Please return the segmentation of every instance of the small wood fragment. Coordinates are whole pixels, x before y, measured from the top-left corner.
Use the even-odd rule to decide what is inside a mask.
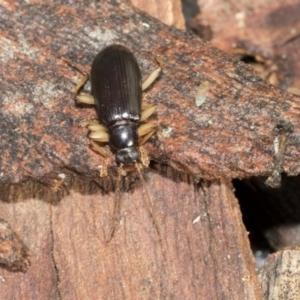
[[[281,299],[288,300],[298,300],[300,293],[300,270],[299,266],[300,260],[300,247],[297,248],[287,249],[280,251],[268,256],[266,260],[265,264],[259,275],[259,279],[261,283],[264,295],[264,300],[277,300]]]
[[[7,221],[1,218],[0,219],[0,266],[7,268],[9,270],[17,272],[26,272],[30,266],[29,251],[27,247],[19,237],[14,231]]]

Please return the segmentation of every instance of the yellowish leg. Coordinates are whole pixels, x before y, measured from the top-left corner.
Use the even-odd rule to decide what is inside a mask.
[[[79,94],[81,95],[77,95],[76,98],[79,102],[91,105],[94,105],[95,104],[94,97],[92,95],[86,94]]]
[[[92,132],[89,134],[89,138],[90,138],[95,141],[105,143],[109,141],[109,138],[108,133],[101,131],[97,132]]]
[[[143,83],[142,85],[142,89],[143,91],[147,89],[158,77],[159,76],[161,71],[161,67],[160,67],[156,69],[155,69]]]
[[[138,129],[138,133],[139,137],[145,136],[147,134],[151,131],[153,131],[155,128],[155,123],[153,122],[147,122],[149,123],[142,124]]]
[[[90,120],[85,120],[80,123],[81,128],[82,127],[86,127],[94,124],[99,124],[98,120],[92,119]]]
[[[84,76],[77,84],[74,89],[75,96],[76,94],[77,96],[80,90],[85,84],[88,80],[89,79],[89,75],[88,74],[84,74]]]
[[[83,73],[84,77],[78,82],[74,89],[74,92],[76,96],[76,98],[79,102],[92,105],[95,104],[93,96],[88,94],[79,94],[79,92],[81,89],[86,83],[89,79],[89,75],[79,70],[76,66],[72,65],[74,67],[82,73]]]
[[[139,144],[141,145],[145,144],[148,139],[154,134],[156,130],[155,127],[156,127],[154,123],[153,122],[149,122],[142,125],[138,128],[138,134],[140,138]]]
[[[92,147],[93,151],[94,150],[104,157],[105,159],[103,163],[100,167],[100,177],[106,177],[108,173],[107,174],[108,157],[108,156],[104,149],[97,144],[97,143],[92,140],[91,139],[90,143]]]
[[[142,111],[140,122],[142,122],[146,120],[148,118],[156,111],[156,107],[153,105],[147,105],[143,106],[146,108]]]
[[[141,139],[139,144],[142,145],[144,145],[150,137],[154,134],[156,130],[153,130],[150,132]]]
[[[98,121],[94,122],[91,122],[86,125],[90,131],[97,132],[102,132],[107,133],[108,131],[107,127],[106,127],[98,122]]]

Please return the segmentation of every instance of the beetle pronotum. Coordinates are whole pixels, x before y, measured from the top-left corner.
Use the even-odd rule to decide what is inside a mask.
[[[90,135],[92,148],[106,158],[107,154],[101,146],[95,142],[109,143],[111,149],[115,154],[117,163],[119,167],[119,171],[118,186],[120,179],[120,175],[126,175],[126,171],[134,167],[138,170],[141,179],[145,187],[145,183],[140,171],[140,165],[148,166],[149,162],[148,156],[141,146],[155,133],[155,126],[153,122],[144,123],[155,111],[155,105],[146,105],[142,107],[142,91],[149,87],[159,75],[161,70],[160,67],[150,74],[147,80],[142,84],[141,75],[137,60],[129,50],[123,46],[119,45],[112,45],[103,49],[95,58],[92,64],[90,77],[92,90],[92,95],[84,94],[78,94],[81,88],[89,78],[88,74],[78,83],[75,89],[76,97],[79,102],[90,104],[95,104],[99,122],[93,122],[88,124]],[[101,169],[100,176],[103,177],[107,175],[107,159]],[[145,188],[151,206],[151,201],[146,188]],[[138,126],[139,122],[144,122],[142,125]],[[110,240],[113,234],[113,229]]]

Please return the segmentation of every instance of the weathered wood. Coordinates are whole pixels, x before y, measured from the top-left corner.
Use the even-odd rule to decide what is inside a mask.
[[[7,221],[1,218],[0,219],[0,266],[1,266],[13,271],[17,271],[26,272],[30,264],[29,252],[27,248],[17,234],[13,230]]]
[[[0,27],[3,37],[0,44],[4,50],[1,57],[1,68],[10,71],[1,74],[2,88],[0,92],[1,102],[1,155],[0,173],[2,182],[17,182],[30,178],[37,178],[45,183],[58,168],[71,170],[84,176],[96,176],[100,160],[99,156],[89,149],[86,129],[78,125],[83,119],[96,117],[94,109],[76,107],[72,91],[75,83],[81,75],[61,60],[62,56],[82,65],[82,69],[87,70],[95,54],[105,45],[118,42],[132,49],[136,54],[145,76],[156,67],[153,54],[160,55],[165,62],[161,77],[147,94],[146,101],[157,104],[157,123],[159,127],[159,139],[155,138],[146,145],[151,157],[157,161],[202,178],[232,178],[263,174],[272,175],[275,157],[274,141],[278,138],[277,127],[284,123],[294,131],[288,138],[282,169],[290,175],[299,173],[300,168],[299,151],[300,147],[299,136],[299,98],[265,84],[252,69],[189,34],[169,28],[124,4],[100,2],[97,9],[88,1],[74,7],[55,4],[16,4],[20,9],[10,10],[2,6]],[[208,82],[209,86],[204,103],[199,107],[195,105],[195,97],[201,82]],[[112,155],[111,167],[114,160]]]
[[[182,298],[207,298],[208,294],[214,299],[261,299],[250,248],[230,182],[231,178],[262,174],[272,175],[274,168],[274,140],[278,139],[278,126],[285,123],[289,129],[287,145],[282,165],[277,168],[291,174],[299,174],[299,98],[267,85],[251,69],[191,35],[170,28],[118,1],[84,2],[74,4],[6,2],[1,4],[0,27],[3,37],[0,41],[3,53],[0,57],[0,66],[10,72],[1,73],[1,155],[0,173],[3,191],[0,211],[24,240],[31,253],[32,265],[27,274],[16,274],[3,270],[2,276],[6,281],[5,298],[21,297],[33,300],[37,293],[41,299],[63,298],[72,299],[99,299],[103,294],[105,299]],[[124,185],[126,192],[122,192],[121,213],[114,237],[108,246],[104,241],[109,231],[115,197],[113,176],[115,171],[114,159],[111,155],[110,178],[99,181],[98,172],[101,158],[88,147],[87,131],[78,125],[83,119],[96,117],[94,109],[76,107],[72,91],[75,83],[81,75],[62,61],[61,57],[66,57],[87,71],[94,56],[102,47],[111,43],[121,43],[132,49],[137,56],[145,77],[156,65],[153,56],[158,54],[165,61],[162,75],[147,94],[146,101],[155,103],[158,108],[157,118],[158,134],[146,146],[152,159],[190,174],[179,175],[173,171],[148,172],[147,184],[161,233],[161,243],[151,217],[144,193],[138,182],[128,176]],[[208,81],[205,102],[200,106],[196,106],[195,99],[199,85]],[[45,183],[58,191],[51,192],[36,181]],[[197,185],[192,182],[201,178],[212,180]],[[15,218],[14,211],[21,207],[19,218]],[[44,277],[48,284],[40,291]],[[18,201],[12,200],[16,190]]]
[[[25,201],[13,203],[0,203],[1,213],[9,216],[9,220],[23,237],[31,252],[32,265],[26,274],[17,274],[1,269],[1,275],[5,283],[1,290],[6,299],[35,299],[32,293],[38,293],[40,299],[57,299],[53,296],[58,294],[61,299],[207,299],[221,299],[261,299],[259,286],[254,270],[254,263],[237,201],[233,195],[231,184],[225,181],[202,182],[198,184],[193,182],[193,177],[175,172],[170,168],[157,166],[157,171],[150,171],[146,173],[147,188],[153,201],[153,214],[159,226],[160,235],[158,235],[149,212],[149,207],[141,182],[137,181],[125,184],[132,189],[121,192],[121,210],[113,239],[108,245],[105,241],[110,230],[113,207],[116,196],[114,192],[102,193],[95,182],[87,182],[66,176],[66,180],[73,188],[59,200],[57,194],[49,195],[49,190],[37,184],[28,183],[18,187],[21,194],[26,190],[44,190],[46,198],[52,198],[52,204],[39,200],[29,199]]]
[[[157,0],[131,0],[132,4],[141,10],[158,19],[162,22],[170,26],[173,26],[179,29],[185,29],[185,20],[182,11],[182,4],[180,0],[167,0],[163,1]]]
[[[300,247],[292,249],[287,249],[268,256],[266,260],[265,264],[259,276],[262,286],[265,300],[275,300],[279,299],[292,300],[298,300],[300,293],[300,271],[299,267],[300,255]]]
[[[258,0],[244,2],[232,3],[220,0],[207,1],[203,0],[197,0],[198,13],[191,17],[190,25],[202,36],[209,40],[215,46],[223,50],[230,52],[235,52],[238,48],[240,53],[251,56],[258,61],[255,66],[261,69],[263,75],[270,83],[300,95],[300,50],[299,52],[300,40],[299,36],[300,24],[299,16],[300,12],[300,6],[298,0],[278,1],[267,0],[263,2]]]

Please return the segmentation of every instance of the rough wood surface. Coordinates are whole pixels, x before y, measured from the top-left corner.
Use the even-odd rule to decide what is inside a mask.
[[[0,266],[5,267],[9,270],[16,271],[26,272],[30,264],[29,252],[27,248],[17,234],[13,230],[7,221],[1,218],[0,219]]]
[[[300,293],[300,271],[299,267],[300,255],[300,248],[288,249],[274,253],[276,254],[269,255],[262,270],[259,276],[263,289],[264,297],[265,300],[275,300],[279,299],[292,300],[298,300]]]
[[[32,265],[26,274],[14,273],[1,269],[1,275],[6,285],[1,291],[6,299],[54,299],[102,299],[148,299],[185,299],[206,298],[210,294],[212,299],[261,299],[260,292],[249,244],[230,182],[231,178],[262,174],[271,175],[281,170],[291,174],[299,174],[299,98],[266,85],[252,69],[205,43],[193,35],[169,28],[126,4],[118,1],[83,1],[79,3],[68,2],[34,3],[0,1],[1,54],[0,59],[1,68],[10,71],[1,73],[1,161],[0,168],[1,190],[1,215],[13,226],[30,250]],[[147,176],[147,187],[154,204],[154,212],[162,234],[160,242],[147,206],[143,190],[135,177],[128,177],[123,184],[121,211],[113,240],[107,245],[104,241],[110,226],[115,195],[113,177],[103,180],[97,179],[101,158],[89,148],[86,129],[78,126],[83,119],[95,117],[95,109],[76,106],[73,94],[74,85],[82,75],[64,63],[61,57],[66,57],[87,72],[94,56],[101,48],[111,43],[121,43],[132,49],[138,58],[144,77],[156,66],[154,55],[160,55],[164,63],[162,76],[147,93],[145,101],[157,104],[158,135],[146,143],[151,159],[190,174],[177,174],[172,170],[148,171]],[[282,128],[288,139],[279,157],[273,142],[279,140]],[[196,105],[195,98],[203,81],[208,89],[200,94],[204,101],[200,107]],[[111,155],[110,173],[114,176],[115,164]],[[194,184],[202,178],[212,180]],[[47,183],[46,187],[37,182]]]
[[[132,49],[137,56],[145,76],[156,67],[153,54],[161,56],[165,63],[161,77],[147,94],[146,101],[157,104],[158,137],[146,144],[151,157],[159,163],[167,163],[173,167],[201,178],[231,178],[273,173],[276,156],[274,144],[278,138],[278,127],[287,127],[289,134],[281,165],[275,167],[291,175],[298,174],[300,169],[299,151],[300,147],[299,98],[264,83],[251,68],[203,42],[197,37],[169,28],[124,4],[116,2],[100,2],[97,9],[88,2],[72,6],[53,4],[30,4],[11,2],[1,7],[1,19],[0,26],[3,37],[0,42],[3,50],[1,57],[1,68],[9,71],[1,74],[1,151],[0,178],[2,182],[18,182],[32,177],[47,183],[59,169],[67,169],[85,176],[95,177],[99,168],[100,156],[89,149],[86,129],[78,125],[83,119],[96,117],[94,109],[76,107],[72,90],[81,75],[63,62],[61,57],[66,57],[87,71],[95,54],[105,45],[118,42]],[[195,98],[199,85],[208,81],[208,89],[202,105],[196,107]]]
[[[141,10],[158,19],[162,22],[170,26],[173,26],[179,29],[185,30],[185,20],[182,11],[182,5],[180,0],[167,0],[163,1],[157,0],[131,0],[132,4]]]
[[[197,0],[199,11],[190,22],[191,26],[201,35],[207,38],[215,46],[228,52],[232,52],[238,47],[244,55],[250,55],[258,58],[258,67],[263,67],[265,75],[270,81],[273,84],[297,94],[300,95],[300,53],[299,49],[300,41],[300,21],[299,17],[300,11],[300,6],[299,1],[295,0],[282,1],[278,0],[269,0],[265,1],[257,0],[234,3],[217,0],[209,1]]]
[[[153,211],[160,228],[161,242],[153,224],[142,186],[139,181],[129,184],[133,188],[121,194],[121,211],[114,237],[109,244],[104,241],[109,230],[115,197],[115,193],[102,193],[95,182],[88,183],[78,179],[68,179],[74,188],[59,199],[55,193],[49,195],[49,189],[36,183],[29,182],[18,188],[20,199],[27,190],[44,190],[45,196],[53,201],[47,202],[37,199],[28,199],[24,201],[15,198],[15,203],[0,202],[1,213],[8,216],[8,220],[23,237],[31,252],[32,265],[26,274],[9,272],[1,269],[1,275],[5,283],[1,288],[2,299],[208,299],[221,299],[261,299],[259,286],[254,270],[254,264],[237,201],[233,195],[231,184],[225,181],[203,182],[195,185],[192,177],[177,173],[169,168],[157,166],[158,170],[146,172],[147,186],[154,203]]]

